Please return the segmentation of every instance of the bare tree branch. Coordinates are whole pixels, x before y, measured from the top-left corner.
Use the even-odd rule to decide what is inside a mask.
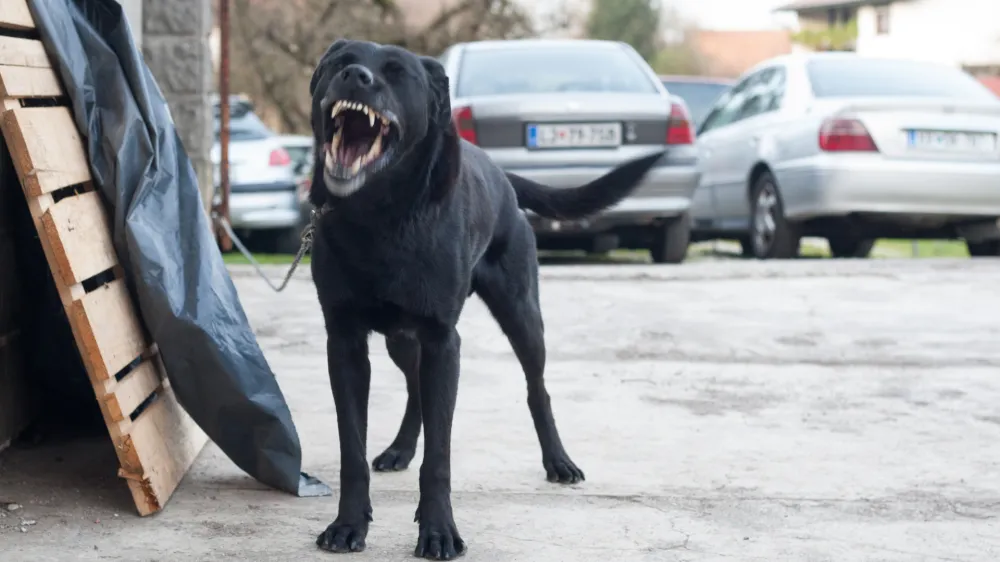
[[[427,25],[415,26],[408,23],[408,14],[393,0],[233,0],[233,45],[230,65],[233,90],[247,94],[263,112],[276,115],[284,132],[308,133],[310,106],[308,83],[314,67],[330,43],[341,37],[364,39],[401,46],[421,54],[436,55],[455,42],[491,38],[521,37],[531,34],[531,22],[514,0],[458,0],[444,9]]]

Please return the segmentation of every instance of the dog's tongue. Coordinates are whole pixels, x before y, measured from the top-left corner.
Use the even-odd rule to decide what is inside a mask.
[[[353,164],[355,160],[361,157],[363,153],[362,143],[342,143],[339,149],[338,159],[342,166],[349,167]]]

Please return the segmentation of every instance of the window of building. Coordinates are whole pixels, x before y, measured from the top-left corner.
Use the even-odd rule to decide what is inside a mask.
[[[875,6],[876,26],[876,33],[879,35],[885,35],[889,34],[890,24],[889,26],[890,9],[890,5],[886,4],[886,5]]]

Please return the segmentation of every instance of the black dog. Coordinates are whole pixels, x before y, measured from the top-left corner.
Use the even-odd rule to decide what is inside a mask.
[[[372,514],[366,444],[370,374],[367,338],[372,331],[384,334],[390,356],[405,375],[409,395],[402,426],[393,444],[373,462],[376,470],[404,469],[413,457],[422,422],[426,433],[416,520],[420,524],[415,556],[445,560],[462,554],[466,547],[454,522],[451,503],[450,439],[459,375],[460,337],[455,328],[466,299],[474,292],[483,300],[509,340],[526,376],[529,406],[542,450],[543,465],[549,480],[567,484],[584,480],[584,474],[567,455],[558,433],[543,378],[545,358],[535,237],[521,207],[551,218],[580,218],[615,204],[632,191],[664,152],[628,162],[587,186],[556,190],[499,170],[481,149],[459,138],[452,122],[447,75],[438,62],[395,47],[340,39],[325,53],[311,79],[312,125],[317,148],[310,200],[322,213],[315,235],[312,269],[326,325],[329,373],[337,412],[341,457],[339,516],[316,540],[321,548],[337,552],[362,551]]]

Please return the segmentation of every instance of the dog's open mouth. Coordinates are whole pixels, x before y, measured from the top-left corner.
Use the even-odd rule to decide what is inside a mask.
[[[331,117],[333,125],[333,136],[326,148],[326,162],[328,170],[335,178],[342,180],[351,180],[356,178],[363,172],[377,172],[387,163],[395,142],[398,137],[398,127],[393,116],[381,113],[360,102],[340,100],[334,104],[331,111]]]

